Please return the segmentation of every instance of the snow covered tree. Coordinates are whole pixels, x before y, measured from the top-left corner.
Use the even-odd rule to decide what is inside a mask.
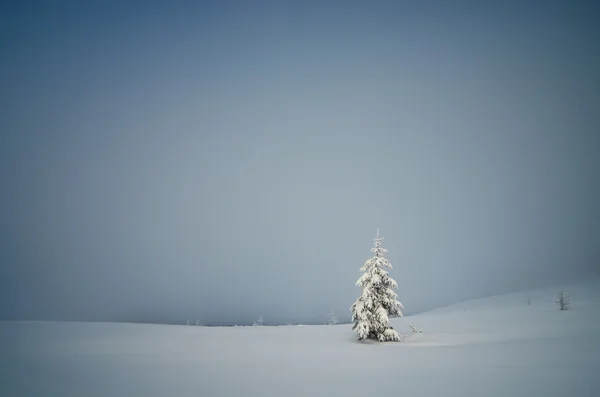
[[[255,322],[254,322],[253,326],[263,326],[264,321],[262,316],[260,316],[258,320]]]
[[[559,310],[563,311],[571,309],[570,304],[571,304],[571,300],[569,295],[561,290],[557,296],[556,296],[555,300],[559,307]]]
[[[335,313],[335,310],[332,310],[330,319],[329,320],[328,324],[331,325],[337,325],[339,322]]]
[[[355,285],[362,287],[362,294],[351,307],[353,327],[360,340],[369,338],[381,341],[399,341],[400,337],[389,323],[389,316],[401,317],[403,306],[397,299],[398,295],[394,292],[393,288],[397,288],[397,284],[389,275],[385,268],[392,268],[391,263],[384,257],[387,250],[382,247],[382,238],[377,230],[377,236],[374,240],[374,246],[371,250],[374,255],[371,259],[367,260],[360,271],[365,273],[359,279]]]

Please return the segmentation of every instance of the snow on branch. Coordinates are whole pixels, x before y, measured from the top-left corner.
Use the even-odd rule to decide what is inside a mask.
[[[403,305],[397,300],[397,295],[392,289],[397,288],[397,284],[383,268],[392,268],[390,262],[384,257],[387,252],[382,246],[383,238],[378,235],[374,240],[375,246],[370,251],[375,255],[365,262],[360,271],[364,273],[355,284],[362,288],[362,293],[351,308],[353,325],[353,329],[358,335],[359,339],[375,339],[381,341],[399,341],[400,337],[389,323],[389,317],[394,316],[402,316]]]

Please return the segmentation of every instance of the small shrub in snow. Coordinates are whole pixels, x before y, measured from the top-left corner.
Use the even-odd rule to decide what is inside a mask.
[[[254,322],[253,326],[263,326],[264,321],[262,316],[260,316],[258,320]]]
[[[412,330],[413,335],[415,333],[422,333],[423,331],[423,329],[422,328],[418,329],[413,325],[409,325],[409,326]]]
[[[335,311],[332,311],[330,319],[328,323],[330,325],[337,325],[339,322],[335,313]]]
[[[384,268],[392,268],[391,264],[384,256],[387,251],[382,246],[382,239],[378,231],[375,240],[375,246],[370,250],[375,254],[372,258],[366,261],[360,271],[364,272],[355,285],[362,287],[362,294],[351,307],[353,327],[360,340],[369,338],[381,341],[400,341],[400,335],[389,325],[389,316],[402,316],[401,308],[403,308],[402,304],[397,300],[398,295],[392,290],[397,287],[397,283],[392,279]]]
[[[559,306],[559,310],[563,311],[572,309],[571,308],[571,300],[569,295],[561,290],[557,296],[556,295],[555,301],[558,305]]]

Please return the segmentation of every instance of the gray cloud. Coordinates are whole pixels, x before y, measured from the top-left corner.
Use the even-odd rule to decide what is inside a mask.
[[[70,8],[8,8],[1,41],[2,57],[0,138],[2,298],[0,319],[68,319],[142,321],[178,321],[199,317],[204,323],[245,323],[263,315],[267,322],[322,322],[334,307],[342,320],[359,292],[354,285],[378,227],[382,230],[402,301],[410,313],[467,298],[584,277],[600,276],[600,205],[598,112],[600,57],[594,5],[549,2],[542,10],[531,4],[458,7],[400,5],[367,9],[281,6],[249,9],[218,7],[129,10]]]

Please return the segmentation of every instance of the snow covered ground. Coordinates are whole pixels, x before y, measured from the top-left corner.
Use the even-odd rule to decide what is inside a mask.
[[[0,396],[12,397],[31,396],[203,396],[396,396],[541,396],[600,396],[600,279],[563,287],[572,295],[572,311],[559,312],[553,300],[558,287],[532,291],[531,306],[527,306],[527,293],[517,293],[464,302],[418,315],[392,320],[394,326],[405,338],[403,343],[358,342],[349,325],[272,327],[207,327],[102,323],[35,322],[0,322]],[[423,334],[411,335],[410,324],[423,329]]]

